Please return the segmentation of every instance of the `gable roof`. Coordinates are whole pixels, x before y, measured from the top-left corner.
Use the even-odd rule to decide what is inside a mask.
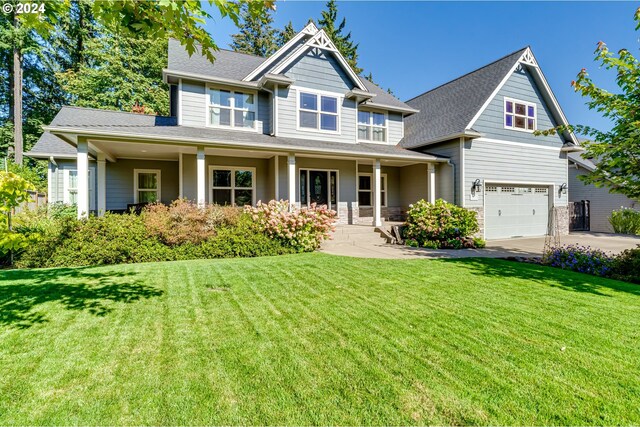
[[[380,157],[390,159],[421,161],[443,161],[435,156],[411,151],[398,146],[374,143],[345,143],[328,140],[312,140],[274,136],[258,133],[209,128],[177,126],[175,118],[69,106],[62,108],[31,151],[24,154],[36,158],[75,158],[77,149],[56,135],[102,138],[117,137],[139,142],[184,144],[191,145],[196,144],[209,145],[221,148],[245,148],[255,150],[260,150],[324,154],[333,154],[372,158]]]
[[[432,141],[458,134],[463,134],[472,119],[522,55],[527,48],[523,48],[507,55],[487,65],[441,85],[405,102],[421,112],[407,118],[405,124],[405,140],[403,144],[404,148],[415,148]]]
[[[570,161],[587,170],[590,172],[596,171],[596,165],[593,159],[586,158],[582,156],[582,153],[578,152],[570,153],[569,152],[568,157]]]
[[[466,135],[473,137],[481,136],[472,128],[475,122],[519,65],[528,68],[557,123],[568,124],[567,120],[538,65],[530,48],[526,47],[509,54],[493,62],[424,93],[407,101],[409,105],[421,111],[417,114],[407,118],[403,146],[407,148],[415,148]],[[579,145],[575,135],[567,133],[563,135],[568,144],[567,149]]]

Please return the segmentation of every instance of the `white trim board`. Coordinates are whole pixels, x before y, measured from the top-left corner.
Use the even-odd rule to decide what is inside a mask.
[[[538,149],[548,150],[557,152],[561,152],[561,147],[557,147],[545,146],[534,144],[517,142],[500,140],[496,139],[488,138],[481,137],[473,140],[473,142],[482,142],[498,144],[516,146],[525,148]]]

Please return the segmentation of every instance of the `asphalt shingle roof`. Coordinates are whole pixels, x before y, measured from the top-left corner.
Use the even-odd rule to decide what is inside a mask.
[[[75,107],[63,107],[51,124],[51,128],[68,129],[68,133],[98,133],[128,135],[133,137],[158,138],[170,138],[180,141],[195,141],[207,143],[230,143],[240,147],[244,146],[258,148],[262,145],[271,149],[277,149],[330,152],[340,154],[389,157],[418,160],[436,160],[435,156],[410,151],[398,146],[370,143],[348,143],[279,137],[256,133],[210,128],[189,127],[176,125],[175,118],[154,116],[96,109]],[[58,154],[62,156],[76,153],[75,148],[46,131],[28,154],[35,156]]]
[[[216,59],[213,64],[198,50],[190,57],[185,48],[176,39],[169,39],[168,58],[168,64],[167,68],[170,70],[196,74],[208,75],[228,79],[236,80],[240,81],[263,62],[265,58],[223,49],[213,53]]]
[[[408,117],[405,121],[405,137],[402,144],[404,148],[415,148],[433,141],[447,136],[464,132],[466,127],[527,48],[525,47],[487,65],[433,89],[409,100],[405,103],[421,112]]]

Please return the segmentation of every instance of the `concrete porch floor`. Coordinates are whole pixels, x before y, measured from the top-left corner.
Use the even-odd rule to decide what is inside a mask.
[[[433,250],[388,244],[369,226],[349,225],[337,227],[333,240],[325,241],[319,251],[330,254],[366,258],[404,259],[486,257],[502,258],[514,256],[531,257],[541,257],[546,237],[522,238],[488,241],[486,249],[440,250]],[[578,232],[559,237],[561,245],[575,244],[597,248],[610,253],[616,253],[640,245],[640,236],[631,236],[601,233]]]

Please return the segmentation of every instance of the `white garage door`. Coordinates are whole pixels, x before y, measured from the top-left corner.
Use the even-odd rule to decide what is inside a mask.
[[[506,184],[485,185],[485,239],[495,239],[526,236],[538,236],[545,235],[547,231],[549,204],[549,187],[522,186]]]

